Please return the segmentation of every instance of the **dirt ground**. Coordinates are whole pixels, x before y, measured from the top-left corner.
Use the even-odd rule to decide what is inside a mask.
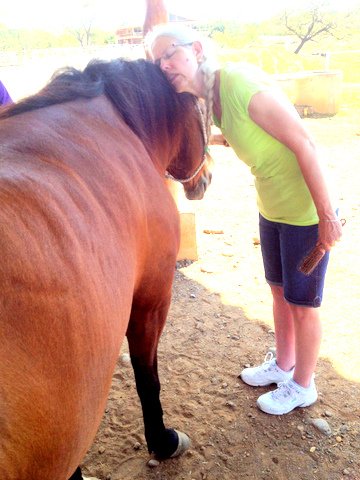
[[[256,398],[269,388],[254,388],[246,385],[237,377],[243,367],[261,362],[269,347],[274,346],[270,291],[263,278],[260,248],[256,241],[258,236],[254,186],[250,173],[229,148],[213,145],[212,153],[216,162],[212,184],[204,200],[188,203],[186,207],[196,215],[199,260],[188,265],[181,264],[175,274],[172,306],[159,349],[159,367],[162,386],[162,400],[166,424],[188,433],[193,445],[182,457],[166,461],[154,468],[147,466],[148,456],[144,439],[140,405],[136,394],[132,370],[122,355],[127,353],[127,344],[123,346],[115,373],[106,411],[96,440],[83,463],[84,474],[104,480],[236,480],[243,479],[266,480],[360,480],[360,357],[359,296],[360,288],[358,242],[360,230],[358,217],[360,205],[358,191],[360,156],[360,126],[354,114],[328,118],[304,120],[318,143],[326,164],[335,181],[340,199],[340,215],[347,220],[342,241],[333,250],[322,309],[323,327],[323,340],[316,378],[319,395],[319,402],[306,409],[298,409],[285,416],[269,416],[256,409]],[[314,419],[324,419],[332,432],[327,436],[312,425]],[[205,229],[224,233],[205,233]]]

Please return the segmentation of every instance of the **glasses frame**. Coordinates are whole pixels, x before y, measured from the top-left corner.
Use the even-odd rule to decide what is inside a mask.
[[[172,51],[168,53],[165,50],[165,53],[153,62],[158,66],[161,66],[161,62],[170,60],[176,52],[177,47],[184,47],[193,45],[194,42],[188,42],[184,43],[172,44],[166,49],[168,51],[172,47]]]

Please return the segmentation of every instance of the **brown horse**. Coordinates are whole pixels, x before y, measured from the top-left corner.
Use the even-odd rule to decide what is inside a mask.
[[[0,459],[0,480],[61,480],[82,478],[78,467],[94,438],[103,414],[115,366],[123,339],[127,336],[138,392],[142,406],[148,451],[163,459],[177,455],[186,448],[186,435],[164,426],[157,366],[157,347],[168,311],[179,239],[178,211],[164,181],[166,170],[172,175],[192,178],[184,184],[190,196],[201,198],[210,180],[206,165],[203,161],[204,143],[195,97],[176,94],[159,69],[150,62],[115,60],[110,62],[91,62],[83,72],[70,68],[59,74],[39,93],[7,108],[0,116]]]

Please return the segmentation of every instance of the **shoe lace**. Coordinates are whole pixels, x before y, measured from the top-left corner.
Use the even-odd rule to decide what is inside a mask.
[[[272,352],[270,351],[268,351],[265,356],[263,364],[268,364],[273,360],[274,356]]]
[[[288,382],[279,382],[278,384],[278,388],[273,391],[272,392],[272,398],[275,400],[281,400],[281,399],[285,400],[291,396],[292,396],[292,390],[289,385]]]

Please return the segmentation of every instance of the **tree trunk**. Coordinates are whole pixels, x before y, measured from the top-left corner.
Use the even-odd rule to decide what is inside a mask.
[[[303,46],[308,40],[308,38],[303,38],[298,46],[294,52],[296,54],[298,54]]]

